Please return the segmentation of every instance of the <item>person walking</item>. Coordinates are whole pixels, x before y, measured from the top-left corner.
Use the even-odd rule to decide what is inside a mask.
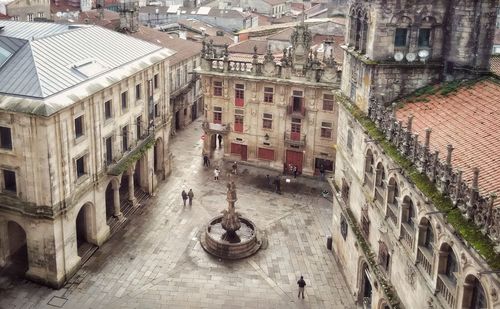
[[[205,154],[203,154],[203,163],[205,167],[208,167],[209,165],[208,160],[209,162],[208,156]]]
[[[280,177],[278,174],[275,178],[274,182],[275,186],[275,191],[276,193],[281,194],[281,186]]]
[[[325,175],[325,168],[323,164],[320,164],[319,170],[320,174],[320,180],[322,180],[323,182]]]
[[[188,195],[189,201],[189,206],[192,206],[192,202],[194,195],[193,191],[191,190],[193,189],[190,189],[187,195]]]
[[[235,161],[232,166],[232,173],[236,175],[237,173],[237,162]]]
[[[184,191],[186,190],[182,190],[181,197],[182,195],[183,202],[183,206],[186,206],[186,201],[188,198],[188,196],[186,192]]]
[[[302,298],[304,299],[305,298],[304,295],[304,291],[306,284],[306,283],[303,278],[303,276],[301,276],[299,280],[298,279],[297,283],[299,287],[298,296],[299,299],[301,294],[302,294]]]
[[[222,135],[219,134],[218,136],[218,140],[219,148],[222,148],[222,142],[223,138]]]
[[[296,178],[298,173],[298,169],[296,165],[294,165],[293,168],[293,174],[294,178]]]
[[[214,180],[218,181],[219,180],[219,176],[220,172],[218,168],[216,167],[214,170]]]

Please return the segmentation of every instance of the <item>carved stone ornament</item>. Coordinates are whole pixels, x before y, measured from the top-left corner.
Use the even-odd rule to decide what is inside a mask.
[[[268,62],[264,64],[262,71],[265,76],[273,76],[275,72],[275,64],[271,62]]]
[[[410,263],[407,263],[407,266],[405,271],[405,275],[408,283],[413,287],[415,286],[416,270],[414,266]]]
[[[495,288],[493,287],[492,286],[490,294],[492,298],[492,300],[496,302],[498,299],[498,294]]]

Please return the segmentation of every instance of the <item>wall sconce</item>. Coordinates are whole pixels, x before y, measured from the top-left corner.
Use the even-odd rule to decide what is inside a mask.
[[[269,140],[270,137],[268,133],[267,132],[264,136],[265,140]]]

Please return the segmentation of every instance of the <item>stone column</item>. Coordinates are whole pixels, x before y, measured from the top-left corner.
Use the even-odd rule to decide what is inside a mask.
[[[113,184],[113,193],[114,211],[114,215],[117,219],[122,220],[123,216],[123,215],[120,208],[120,203],[119,186],[115,181]]]
[[[138,206],[137,203],[135,196],[134,176],[134,169],[132,168],[130,168],[128,172],[128,184],[129,198],[128,198],[132,205],[134,207]]]

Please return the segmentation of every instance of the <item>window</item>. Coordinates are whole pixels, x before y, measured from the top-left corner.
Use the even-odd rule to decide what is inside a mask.
[[[322,122],[321,125],[321,136],[322,138],[326,138],[331,139],[332,137],[332,123],[326,122]]]
[[[273,103],[273,97],[274,89],[271,87],[264,87],[264,102],[267,103]]]
[[[216,123],[221,124],[222,122],[222,108],[220,107],[214,107],[214,117],[213,122]]]
[[[398,28],[396,29],[395,38],[395,43],[394,43],[396,47],[406,47],[407,43],[407,37],[408,29],[406,28]]]
[[[213,94],[215,96],[222,96],[222,82],[218,81],[214,81]]]
[[[244,111],[245,110],[237,109],[235,111],[235,116],[234,131],[239,132],[243,132],[244,116]]]
[[[273,115],[268,113],[264,113],[263,116],[263,128],[266,129],[272,129],[272,119]]]
[[[236,84],[235,87],[235,105],[240,107],[244,106],[244,85],[242,84]]]
[[[127,98],[128,92],[126,91],[121,94],[121,100],[122,110],[125,110],[127,107],[128,101],[127,103]]]
[[[341,234],[344,240],[346,240],[347,235],[348,231],[348,226],[345,217],[341,214],[340,224],[340,228]]]
[[[379,242],[379,252],[378,259],[379,265],[381,265],[383,269],[387,272],[389,270],[390,262],[390,256],[389,251],[386,244],[383,242]]]
[[[140,116],[138,116],[136,120],[136,136],[137,140],[141,139],[142,133],[142,115]]]
[[[176,71],[176,88],[180,87],[181,79],[181,72],[180,68],[177,68]]]
[[[421,47],[429,47],[430,45],[430,35],[431,29],[427,29],[423,28],[425,29],[419,29],[418,40],[418,46]]]
[[[128,126],[124,126],[122,129],[122,148],[123,152],[126,152],[128,149]]]
[[[349,184],[344,177],[342,180],[341,195],[341,197],[347,206],[349,206],[349,200],[350,188]]]
[[[347,138],[347,142],[346,144],[349,151],[352,152],[353,135],[351,130],[348,130]]]
[[[156,118],[159,117],[160,117],[160,111],[158,103],[157,102],[154,106],[154,113]]]
[[[77,178],[79,178],[86,174],[85,169],[85,157],[83,156],[76,160],[76,174]]]
[[[4,127],[0,126],[0,148],[5,149],[12,149],[12,142],[11,129],[7,127]]]
[[[106,138],[105,139],[106,159],[105,163],[106,165],[110,165],[111,164],[113,160],[112,145],[112,137],[108,137]]]
[[[38,18],[44,18],[44,12],[38,12]]]
[[[19,21],[19,16],[14,16],[10,19],[14,21]]]
[[[27,16],[27,21],[31,22],[31,20],[32,22],[34,18],[34,14],[32,13],[28,13]]]
[[[17,193],[16,176],[15,172],[13,171],[7,170],[3,170],[4,186],[4,190],[12,192]]]
[[[159,74],[155,74],[154,77],[154,88],[157,89],[159,88]]]
[[[186,63],[184,66],[184,83],[187,83],[188,79],[188,68]]]
[[[135,96],[136,100],[140,100],[141,98],[141,84],[137,84],[135,88]]]
[[[84,130],[83,115],[76,118],[75,118],[74,122],[75,138],[78,138],[84,135]]]
[[[112,102],[113,101],[109,100],[104,103],[104,112],[105,120],[112,118]]]
[[[169,77],[169,84],[171,89],[174,89],[173,80],[173,74],[174,73],[170,72]]]
[[[323,110],[328,111],[333,111],[334,105],[334,99],[332,94],[324,94],[323,97]]]

